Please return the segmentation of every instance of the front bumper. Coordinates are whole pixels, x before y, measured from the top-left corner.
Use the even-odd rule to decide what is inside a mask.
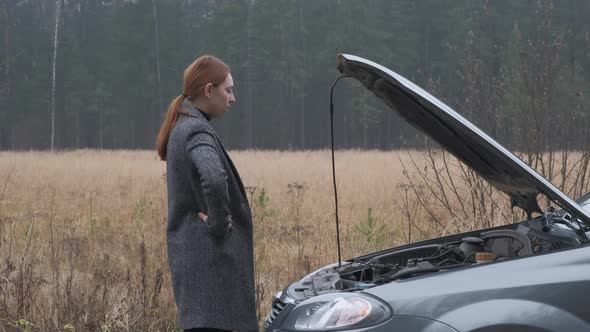
[[[457,330],[443,323],[433,320],[423,318],[406,316],[394,316],[386,322],[376,326],[361,329],[345,330],[339,330],[342,331],[352,332],[356,331],[361,332],[361,331],[380,332],[402,331],[407,332],[458,332]],[[267,328],[265,325],[265,332],[293,332],[282,330],[278,326],[271,324]]]
[[[425,318],[409,316],[395,316],[395,314],[387,321],[378,325],[360,329],[340,330],[338,331],[360,331],[383,332],[399,331],[424,332],[459,332],[452,327],[441,322]],[[296,332],[294,331],[287,331],[280,328],[281,324],[285,318],[298,304],[288,293],[288,287],[285,290],[277,293],[273,299],[271,310],[265,319],[264,326],[265,332]]]

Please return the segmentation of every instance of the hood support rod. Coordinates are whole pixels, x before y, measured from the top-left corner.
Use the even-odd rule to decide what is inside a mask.
[[[337,82],[342,78],[352,77],[346,75],[342,75],[337,77],[333,83],[330,92],[330,117],[331,139],[331,146],[332,166],[333,184],[334,188],[335,206],[336,233],[337,237],[338,259],[338,267],[341,267],[341,254],[340,239],[339,226],[338,203],[338,199],[337,190],[335,169],[334,148],[334,134],[333,117],[334,113],[333,94],[334,88]]]

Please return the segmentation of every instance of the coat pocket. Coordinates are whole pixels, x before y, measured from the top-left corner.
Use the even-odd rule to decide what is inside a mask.
[[[234,230],[234,228],[231,222],[227,220],[221,221],[216,220],[211,218],[214,217],[209,216],[206,221],[201,221],[205,223],[208,232],[210,236],[217,240],[224,240],[230,237]]]

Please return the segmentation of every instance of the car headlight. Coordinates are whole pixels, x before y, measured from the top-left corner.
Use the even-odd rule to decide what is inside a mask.
[[[392,315],[392,311],[387,304],[371,296],[360,293],[334,293],[315,297],[302,303],[292,310],[283,321],[281,325],[281,329],[295,331],[320,330],[332,330],[352,328],[361,328],[379,324],[389,319]]]

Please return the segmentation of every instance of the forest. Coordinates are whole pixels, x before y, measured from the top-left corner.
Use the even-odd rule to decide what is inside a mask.
[[[590,1],[429,0],[415,1],[367,0],[363,1],[245,0],[1,0],[0,5],[0,150],[59,149],[151,149],[170,101],[181,93],[183,69],[201,54],[213,54],[223,59],[233,70],[237,102],[225,117],[212,122],[229,149],[319,149],[329,147],[329,88],[337,76],[336,61],[337,53],[350,53],[378,62],[418,84],[512,149],[541,151],[565,149],[588,150],[589,134],[588,103],[590,68]],[[425,140],[357,82],[345,79],[335,91],[335,127],[337,148],[390,149],[423,147]]]

